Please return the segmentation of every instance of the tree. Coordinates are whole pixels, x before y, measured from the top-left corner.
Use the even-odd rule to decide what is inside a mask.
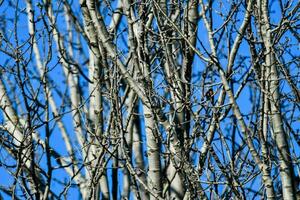
[[[299,54],[299,2],[283,0],[203,1],[130,0],[102,1],[91,0],[69,1],[34,0],[14,1],[7,0],[1,3],[1,13],[0,66],[1,174],[8,178],[1,182],[0,195],[4,197],[36,199],[185,199],[226,199],[230,198],[253,199],[257,198],[272,199],[296,199],[299,189],[299,140],[300,99]]]

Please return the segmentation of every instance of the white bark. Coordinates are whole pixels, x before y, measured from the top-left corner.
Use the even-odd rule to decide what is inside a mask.
[[[282,184],[283,199],[296,199],[296,191],[293,178],[294,176],[294,172],[292,164],[291,154],[289,148],[288,139],[288,135],[285,131],[283,127],[283,123],[280,108],[279,78],[277,70],[276,60],[274,57],[271,30],[268,13],[269,13],[268,4],[268,0],[262,0],[257,3],[261,3],[261,9],[259,13],[261,17],[261,29],[262,37],[266,49],[265,52],[266,57],[265,62],[266,67],[270,73],[268,78],[269,86],[269,92],[271,96],[270,103],[270,113],[274,135],[274,138],[278,149],[278,153],[280,169],[280,173]]]
[[[73,171],[70,167],[66,168],[67,173],[68,173],[73,177],[74,175],[74,179],[77,183],[78,184],[82,186],[82,181],[83,183],[84,178],[79,171],[79,169],[77,166],[76,162],[77,162],[74,156],[74,152],[69,136],[66,131],[65,126],[61,120],[59,116],[60,116],[54,99],[52,93],[52,91],[48,82],[48,77],[46,73],[46,67],[42,63],[38,45],[35,37],[34,18],[34,11],[33,9],[31,0],[27,0],[26,2],[27,7],[26,8],[28,15],[28,24],[29,34],[31,35],[32,39],[32,43],[33,49],[35,56],[36,63],[40,74],[41,80],[45,82],[45,86],[46,88],[49,92],[49,103],[51,107],[51,109],[54,115],[54,117],[57,117],[58,128],[59,127],[66,146],[66,148],[71,159],[71,161],[75,170]],[[84,185],[81,191],[81,192],[84,197],[85,192]]]

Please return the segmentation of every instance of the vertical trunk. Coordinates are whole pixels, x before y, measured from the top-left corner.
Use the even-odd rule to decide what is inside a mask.
[[[168,180],[171,184],[170,183],[169,190],[170,194],[169,199],[182,199],[184,195],[186,189],[182,180],[182,176],[180,170],[179,170],[174,167],[175,163],[171,161],[171,162],[168,166],[166,171],[166,175],[168,179]]]
[[[178,126],[177,133],[179,137],[184,151],[187,146],[187,142],[189,141],[190,117],[189,103],[190,103],[190,89],[192,70],[191,66],[192,66],[194,56],[194,52],[184,40],[183,43],[183,63],[181,71],[181,79],[182,83],[177,83],[182,85],[182,93],[175,94],[174,96],[177,112],[177,122]],[[198,21],[198,2],[194,0],[189,0],[187,3],[184,15],[184,31],[185,37],[189,38],[190,44],[196,46],[197,25]],[[167,173],[168,178],[171,183],[170,186],[170,199],[182,199],[184,195],[185,191],[182,174],[182,173],[174,167],[175,163],[171,162],[172,163],[168,166]],[[189,155],[185,153],[186,159],[189,160]]]
[[[101,61],[99,60],[102,56],[100,50],[100,41],[98,41],[97,32],[94,25],[93,20],[97,20],[94,8],[94,4],[90,2],[87,3],[85,0],[81,0],[80,3],[85,23],[85,29],[88,34],[89,39],[91,44],[90,47],[90,56],[89,75],[90,79],[94,82],[89,84],[89,92],[91,96],[90,102],[89,115],[89,119],[92,125],[91,126],[97,137],[101,138],[102,131],[103,127],[103,120],[102,113],[103,113],[101,92],[100,81],[100,67]],[[109,193],[108,182],[105,170],[103,174],[100,178],[100,182],[92,192],[97,192],[99,187],[102,194],[102,199],[110,199]],[[96,150],[92,144],[91,148],[95,155],[100,151]],[[97,167],[93,170],[99,170]],[[90,6],[93,6],[92,10]],[[96,163],[93,163],[94,166]],[[98,196],[98,193],[95,195]],[[92,182],[92,178],[90,181]],[[101,59],[107,59],[106,58]]]
[[[249,44],[253,66],[255,71],[257,81],[260,83],[261,89],[261,108],[260,115],[261,117],[259,131],[258,129],[260,139],[263,165],[262,166],[262,180],[264,184],[266,192],[267,199],[275,199],[275,193],[273,185],[273,178],[271,177],[271,173],[272,163],[269,159],[270,157],[267,140],[268,140],[268,133],[269,107],[269,95],[264,92],[269,90],[268,77],[270,73],[264,66],[260,66],[257,62],[259,60],[257,52],[254,43],[250,42]],[[248,29],[248,33],[250,40],[254,40],[251,24],[249,24]]]
[[[263,93],[262,98],[262,120],[261,118],[262,124],[261,129],[262,132],[260,136],[261,137],[262,153],[263,160],[264,164],[263,171],[263,177],[262,177],[266,190],[267,198],[270,199],[275,199],[275,193],[271,176],[270,168],[269,155],[267,143],[268,133],[268,126],[269,106],[269,98],[266,93]],[[262,74],[263,79],[262,83],[263,91],[268,91],[269,87],[267,79],[268,80],[267,74],[268,76],[269,72],[267,69],[266,71],[264,66],[262,66],[261,72],[262,70],[261,76]]]
[[[144,116],[145,122],[145,130],[147,138],[147,145],[148,167],[148,175],[147,179],[148,187],[156,194],[160,196],[161,196],[162,192],[161,175],[160,151],[160,139],[157,132],[155,123],[153,113],[151,112],[150,105],[143,105]],[[151,200],[157,199],[151,195],[150,198]]]
[[[38,47],[35,35],[35,26],[34,11],[33,9],[31,0],[27,0],[26,3],[26,10],[28,14],[28,24],[29,34],[31,35],[32,39],[32,43],[33,51],[34,53],[37,66],[40,76],[44,83],[47,91],[49,91],[49,98],[48,100],[54,117],[58,117],[59,115],[58,109],[56,105],[48,79],[48,77],[46,73],[46,69],[43,65],[41,60],[40,51]],[[84,195],[84,184],[82,184],[82,180],[84,180],[84,177],[79,173],[79,169],[76,163],[77,162],[75,157],[74,154],[73,148],[68,134],[67,133],[65,126],[60,118],[57,118],[57,122],[63,138],[65,142],[66,148],[69,155],[71,157],[72,167],[67,167],[66,170],[69,175],[73,177],[77,184],[79,184],[81,188],[80,190],[83,195]],[[61,161],[64,163],[67,162],[62,159]],[[74,177],[75,173],[77,175]],[[71,168],[74,167],[74,169]]]
[[[283,197],[285,199],[296,199],[296,192],[293,179],[294,173],[291,156],[288,143],[288,134],[284,131],[283,126],[283,122],[281,117],[280,106],[280,101],[278,80],[279,78],[277,74],[277,70],[274,63],[270,60],[266,61],[266,65],[271,67],[270,93],[272,94],[272,100],[270,101],[271,107],[271,116],[272,126],[274,137],[278,150],[278,154],[280,161],[279,160],[280,168],[280,174],[282,183]],[[271,57],[273,56],[267,56],[267,59]]]
[[[263,180],[266,187],[267,192],[271,198],[274,198],[274,193],[272,185],[272,181],[268,167],[265,163],[262,162],[254,146],[252,139],[251,132],[247,127],[245,122],[241,114],[240,108],[238,106],[234,97],[225,73],[221,67],[217,55],[212,32],[211,26],[206,17],[203,13],[204,22],[208,32],[209,41],[212,53],[212,59],[213,57],[212,63],[217,66],[220,77],[222,81],[223,86],[229,98],[229,100],[232,105],[233,112],[241,128],[241,130],[246,138],[246,142],[255,161],[263,173]],[[229,56],[228,65],[227,71],[231,74],[231,70],[234,64],[235,58],[242,40],[242,37],[245,32],[247,27],[250,20],[253,1],[249,0],[247,6],[247,8],[243,23],[240,28],[239,34],[234,42],[232,49]],[[200,2],[204,11],[204,5],[202,0]]]
[[[132,7],[126,7],[123,12],[128,15],[129,33],[130,38],[129,41],[133,55],[133,62],[135,66],[135,70],[139,71],[139,75],[141,80],[141,85],[144,85],[142,90],[146,93],[145,97],[146,101],[143,99],[143,106],[145,125],[145,131],[147,143],[148,167],[148,173],[147,182],[148,186],[152,191],[155,195],[161,196],[162,191],[161,176],[160,149],[160,139],[156,129],[156,125],[153,113],[151,109],[152,87],[151,76],[149,64],[149,60],[147,52],[147,41],[145,40],[145,36],[144,23],[143,24],[144,17],[141,17],[142,22],[140,22],[140,30],[134,24],[135,17],[133,13]],[[150,199],[157,199],[151,195],[150,195]]]
[[[89,116],[88,116],[90,123],[90,128],[94,134],[91,135],[91,139],[90,150],[94,156],[92,162],[92,168],[95,172],[99,170],[97,167],[97,158],[100,154],[98,153],[104,150],[102,148],[98,148],[95,146],[99,145],[99,141],[102,142],[103,136],[103,113],[102,98],[101,87],[102,83],[101,76],[101,69],[100,59],[95,55],[93,51],[90,50],[90,57],[89,74],[89,78],[94,82],[89,84],[90,103],[89,108]],[[101,175],[99,183],[95,183],[93,188],[90,188],[92,193],[95,193],[90,195],[98,199],[99,195],[99,187],[102,194],[102,199],[109,199],[109,195],[108,182],[106,174],[106,170],[105,169],[102,175]],[[93,177],[89,180],[92,181]],[[101,53],[98,51],[99,55]]]
[[[128,123],[126,129],[126,131],[124,137],[122,138],[123,142],[122,147],[123,149],[127,150],[126,155],[122,155],[123,159],[130,159],[128,160],[131,164],[132,162],[132,157],[133,131],[135,119],[136,97],[135,93],[132,91],[130,91],[126,100],[126,106],[128,111],[127,118]],[[133,193],[134,192],[136,196],[138,192],[136,185],[131,186],[132,181],[128,169],[127,170],[126,165],[122,165],[123,171],[123,180],[122,195],[122,199],[129,199],[130,197],[130,190],[132,189]]]
[[[288,135],[285,131],[283,127],[283,122],[280,107],[279,78],[276,63],[274,57],[274,53],[269,16],[268,17],[269,11],[268,0],[262,0],[257,2],[262,6],[259,12],[261,19],[261,31],[262,37],[265,47],[265,66],[270,72],[268,79],[269,83],[269,94],[271,95],[270,102],[270,111],[272,126],[274,137],[278,150],[279,163],[280,171],[280,175],[282,183],[282,190],[284,199],[296,199],[296,191],[293,178],[294,177],[294,173],[291,156],[289,148],[288,139]]]
[[[137,168],[139,172],[138,175],[144,184],[145,182],[146,184],[146,176],[147,174],[145,166],[144,158],[144,154],[143,149],[141,132],[142,132],[140,125],[140,121],[138,117],[137,116],[133,116],[133,120],[132,135],[133,133],[132,140],[133,138],[132,148],[134,159],[135,164],[136,162],[136,168]],[[149,195],[145,189],[142,185],[140,185],[140,189],[141,197],[142,200],[147,200],[149,199]],[[138,106],[135,106],[134,111],[134,113],[138,113]]]

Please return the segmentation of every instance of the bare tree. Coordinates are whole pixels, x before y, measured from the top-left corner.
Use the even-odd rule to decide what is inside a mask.
[[[300,183],[299,159],[300,145],[299,125],[300,79],[299,39],[300,5],[298,1],[279,0],[207,1],[125,0],[107,1],[85,0],[76,1],[58,0],[7,0],[0,3],[0,80],[0,135],[1,155],[0,175],[7,178],[0,181],[0,197],[18,199],[219,199],[299,199]]]

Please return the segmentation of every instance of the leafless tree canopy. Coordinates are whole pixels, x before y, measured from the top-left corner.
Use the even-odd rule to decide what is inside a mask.
[[[79,0],[2,0],[0,6],[0,198],[25,199],[138,199],[281,199],[292,200],[300,198],[300,162],[300,67],[299,51],[300,33],[300,2],[296,0],[186,0]]]

